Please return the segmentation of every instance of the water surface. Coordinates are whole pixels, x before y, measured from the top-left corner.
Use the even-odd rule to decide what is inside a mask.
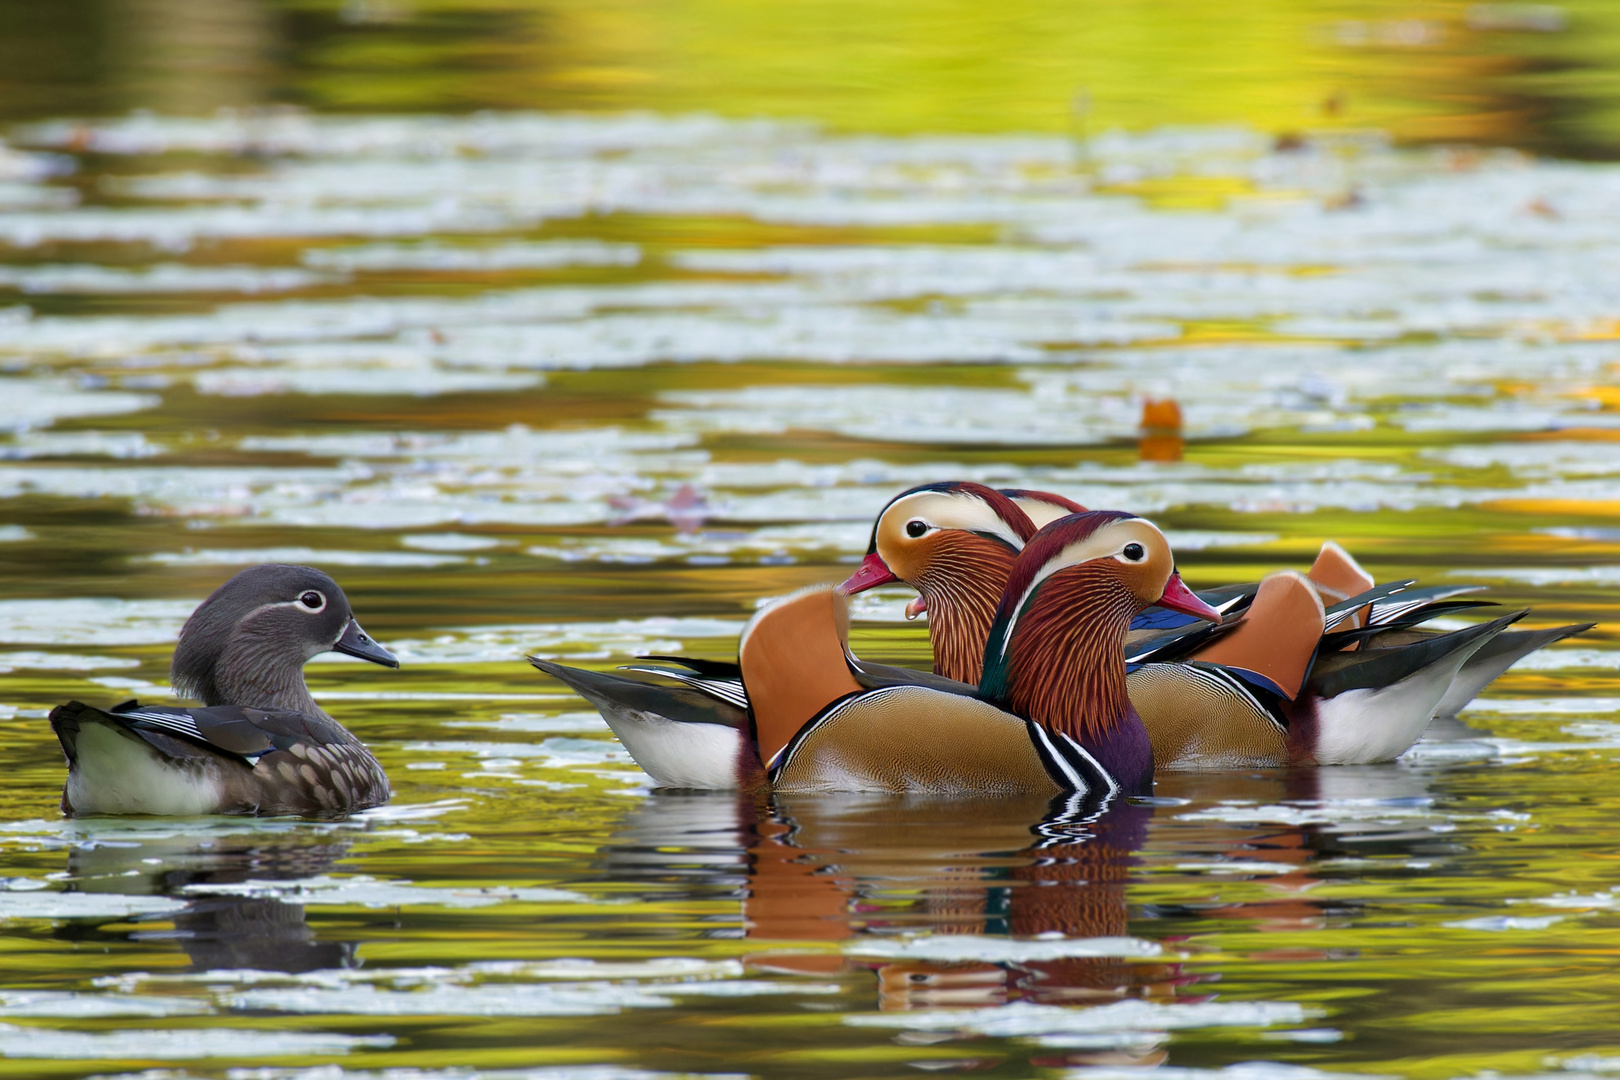
[[[829,1078],[946,1072],[1259,1077],[1599,1074],[1620,1068],[1614,794],[1620,722],[1615,611],[1620,587],[1619,170],[1501,150],[1406,145],[1350,127],[1281,140],[1257,124],[1120,133],[922,134],[676,111],[390,113],[279,111],[80,120],[35,107],[0,147],[0,721],[7,781],[0,793],[0,1073],[21,1076],[381,1077],[738,1075]],[[655,793],[586,704],[520,662],[526,651],[605,668],[647,651],[727,657],[757,599],[848,573],[879,507],[906,485],[949,477],[1042,488],[1156,517],[1195,587],[1306,565],[1323,538],[1339,538],[1381,580],[1478,581],[1541,624],[1597,620],[1598,631],[1534,657],[1400,761],[1382,767],[1161,778],[1157,802],[1065,823],[1043,804]],[[343,582],[363,623],[405,661],[397,673],[327,656],[309,667],[317,698],[376,749],[396,785],[393,805],[347,822],[60,820],[61,758],[43,717],[56,701],[163,697],[173,635],[196,602],[239,566],[270,559],[317,563]],[[854,645],[872,660],[926,663],[925,630],[902,620],[903,589],[862,600]],[[1179,399],[1187,437],[1178,459],[1137,441],[1145,398]]]

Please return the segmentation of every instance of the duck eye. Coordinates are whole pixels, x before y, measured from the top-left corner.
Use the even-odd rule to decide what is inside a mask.
[[[906,524],[905,529],[908,536],[912,538],[918,538],[924,535],[928,531],[928,527],[926,523],[919,519],[913,519]]]
[[[305,592],[298,598],[298,602],[308,609],[316,612],[325,606],[325,599],[322,594],[313,590]]]
[[[1142,560],[1145,556],[1145,549],[1141,544],[1133,542],[1126,545],[1123,549],[1122,553],[1126,559],[1132,562],[1137,562]]]

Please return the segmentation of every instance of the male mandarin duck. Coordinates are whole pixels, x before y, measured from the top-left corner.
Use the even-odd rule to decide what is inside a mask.
[[[865,686],[847,653],[847,596],[832,587],[811,588],[768,605],[745,628],[739,646],[740,669],[752,713],[755,750],[773,789],[784,791],[869,791],[960,795],[1074,793],[1091,796],[1151,793],[1154,760],[1147,736],[1126,693],[1122,640],[1132,618],[1155,603],[1198,617],[1219,617],[1187,590],[1175,573],[1169,547],[1152,523],[1119,512],[1092,512],[1061,519],[1030,540],[1013,565],[994,617],[983,661],[985,676],[978,689],[905,683]]]
[[[171,681],[177,693],[202,701],[202,708],[143,706],[132,700],[105,711],[76,701],[54,708],[49,719],[66,755],[69,772],[61,801],[64,814],[260,814],[334,815],[381,805],[391,796],[388,779],[370,750],[317,705],[303,680],[303,664],[320,653],[335,651],[394,668],[398,659],[363,632],[342,589],[328,575],[309,567],[272,564],[250,567],[230,579],[201,604],[184,625],[172,660]]]
[[[856,681],[847,658],[847,612],[842,590],[813,590],[770,605],[745,628],[739,650],[743,681],[753,709],[757,744],[775,790],[853,790],[966,794],[1057,792],[1151,794],[1153,757],[1146,732],[1126,692],[1123,638],[1133,618],[1154,604],[1218,623],[1220,615],[1189,592],[1175,572],[1169,545],[1153,524],[1122,512],[1097,511],[1060,518],[1032,537],[1014,562],[985,643],[978,693],[911,684],[866,688]]]
[[[739,645],[740,694],[725,702],[698,676],[679,689],[571,669],[532,657],[533,665],[561,679],[597,705],[638,763],[664,786],[756,787],[768,782],[775,790],[928,792],[938,794],[1149,793],[1154,755],[1127,693],[1123,640],[1133,618],[1153,605],[1217,623],[1220,615],[1189,592],[1175,572],[1168,544],[1153,524],[1121,512],[1090,512],[1061,518],[1023,544],[1007,571],[1004,594],[992,610],[980,663],[985,675],[977,688],[925,673],[865,664],[849,655],[847,595],[831,587],[812,588],[768,604],[745,627]]]
[[[1338,545],[1328,544],[1308,575],[1279,573],[1258,586],[1230,586],[1197,594],[1220,610],[1249,615],[1217,636],[1184,629],[1190,617],[1158,608],[1141,615],[1125,639],[1132,666],[1126,683],[1152,738],[1159,768],[1192,768],[1351,763],[1392,759],[1417,741],[1437,707],[1463,703],[1522,654],[1585,627],[1518,633],[1505,651],[1494,645],[1503,627],[1519,614],[1449,635],[1410,629],[1417,621],[1475,603],[1445,600],[1467,588],[1419,590],[1396,596],[1405,583],[1379,589]],[[929,611],[936,675],[890,668],[848,657],[851,675],[866,688],[929,680],[944,688],[977,683],[999,588],[1034,528],[1081,508],[1060,495],[955,482],[916,487],[893,499],[875,524],[867,560],[840,588],[849,593],[900,579],[920,590],[907,615]],[[634,664],[631,669],[683,682],[683,690],[531,660],[594,702],[637,761],[663,786],[752,787],[765,775],[751,737],[749,701],[735,664],[649,656],[678,665]],[[1357,626],[1375,615],[1378,626]]]
[[[1501,647],[1493,643],[1522,612],[1448,634],[1414,630],[1413,624],[1478,602],[1448,600],[1471,587],[1402,591],[1407,583],[1375,590],[1371,577],[1337,545],[1328,543],[1307,575],[1284,571],[1270,575],[1258,585],[1205,591],[1199,596],[1243,617],[1214,634],[1177,630],[1193,620],[1166,612],[1144,618],[1126,640],[1134,661],[1129,678],[1130,693],[1149,731],[1159,768],[1365,763],[1393,759],[1417,740],[1440,707],[1462,705],[1524,653],[1588,627],[1570,626],[1515,634]],[[965,541],[946,537],[965,530],[981,538],[987,530],[939,513],[937,500],[922,504],[915,488],[892,501],[877,521],[868,557],[842,588],[853,593],[898,579],[920,590],[907,613],[928,610],[938,673],[970,683],[980,674],[971,662],[982,624],[983,594],[998,590],[994,562],[980,558],[968,566],[952,557]],[[956,484],[953,492],[1007,517],[1013,531],[1067,514],[1078,504],[1050,493],[1019,490],[984,493],[978,485]]]
[[[1388,649],[1423,643],[1442,635],[1436,631],[1418,628],[1417,624],[1452,611],[1483,605],[1476,601],[1453,601],[1449,598],[1478,591],[1479,586],[1451,586],[1397,591],[1378,603],[1378,621],[1369,627],[1372,605],[1353,607],[1333,629],[1365,631],[1327,644],[1348,652],[1363,647]],[[1596,624],[1572,624],[1537,630],[1505,630],[1489,638],[1466,659],[1434,711],[1437,716],[1453,716],[1520,659],[1549,644],[1586,631]],[[1312,566],[1303,576],[1325,605],[1339,605],[1375,590],[1375,580],[1344,548],[1326,541]],[[1037,527],[1077,509],[1078,504],[1063,496],[1041,491],[1004,490]],[[1240,601],[1259,586],[1239,586],[1201,591],[1199,595],[1225,608],[1229,597]],[[1317,664],[1343,664],[1344,658],[1330,659],[1331,648],[1319,650]],[[1220,646],[1213,646],[1197,654],[1200,659],[1220,661]],[[1162,626],[1185,624],[1189,620],[1176,616],[1155,620]],[[1309,606],[1301,597],[1298,607]]]

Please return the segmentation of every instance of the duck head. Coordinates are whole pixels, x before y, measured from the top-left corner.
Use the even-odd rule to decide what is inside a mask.
[[[195,610],[182,629],[171,667],[171,682],[178,694],[200,700],[206,705],[229,704],[308,711],[316,707],[305,686],[301,669],[311,657],[333,650],[390,667],[398,667],[397,657],[366,635],[354,617],[347,596],[331,577],[314,568],[268,563],[243,570],[221,586]]]
[[[1009,497],[1031,520],[1037,529],[1069,514],[1086,512],[1087,508],[1065,496],[1043,491],[1028,489],[1000,489],[1001,493]]]
[[[1037,532],[1034,524],[1013,500],[999,491],[980,484],[959,481],[925,485],[899,494],[886,506],[874,525],[869,551],[860,568],[839,587],[849,595],[898,580],[918,590],[919,597],[907,606],[908,618],[928,611],[936,671],[947,677],[976,684],[985,641],[1000,592],[1025,542]]]
[[[1120,511],[1094,511],[1061,517],[1038,532],[1019,555],[995,614],[984,653],[981,692],[1024,716],[1082,742],[1099,743],[1123,726],[1141,727],[1127,696],[1123,638],[1134,617],[1154,603],[1219,623],[1221,615],[1188,591],[1175,569],[1169,544],[1154,524]]]

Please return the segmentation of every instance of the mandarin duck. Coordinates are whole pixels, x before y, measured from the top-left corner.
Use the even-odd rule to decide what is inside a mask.
[[[1168,544],[1153,524],[1121,512],[1090,512],[1060,519],[1019,547],[979,660],[985,676],[977,688],[934,675],[862,663],[848,653],[848,598],[840,588],[815,587],[769,603],[745,627],[739,643],[740,690],[726,701],[727,680],[691,676],[689,686],[675,688],[571,669],[531,656],[533,665],[561,679],[598,705],[633,757],[661,784],[712,787],[769,786],[781,791],[877,791],[966,795],[1076,793],[1092,797],[1151,792],[1152,748],[1126,692],[1123,640],[1133,618],[1152,605],[1219,622],[1219,614],[1188,591],[1175,572]]]
[[[1392,648],[1423,643],[1442,634],[1416,626],[1420,622],[1463,608],[1489,606],[1475,601],[1454,601],[1449,598],[1480,591],[1478,586],[1466,585],[1401,590],[1377,605],[1377,619],[1370,625],[1371,607],[1352,608],[1337,625],[1346,631],[1361,630],[1326,643],[1318,655],[1318,663],[1336,664],[1326,656],[1336,650],[1354,651],[1361,647]],[[1436,708],[1435,716],[1454,716],[1517,661],[1542,647],[1593,628],[1593,623],[1528,630],[1507,629],[1489,638],[1463,662]],[[1340,545],[1327,541],[1304,577],[1326,605],[1340,604],[1375,590],[1375,579]],[[1037,526],[1076,511],[1078,504],[1063,496],[1041,491],[1004,490]],[[1253,593],[1257,585],[1200,591],[1199,596],[1220,601]],[[1187,624],[1185,617],[1168,614],[1154,621],[1160,628]]]
[[[1146,732],[1126,692],[1123,638],[1135,616],[1154,605],[1219,622],[1219,614],[1188,591],[1175,571],[1169,545],[1153,524],[1122,512],[1097,511],[1060,518],[1032,537],[1018,555],[996,607],[982,659],[983,676],[977,689],[901,684],[869,688],[857,681],[847,655],[847,595],[840,589],[814,588],[772,603],[747,624],[738,648],[741,673],[754,717],[755,740],[773,789],[783,791],[871,791],[960,795],[1066,793],[1094,796],[1151,794],[1154,761]]]
[[[1236,586],[1197,594],[1231,615],[1245,615],[1216,632],[1184,629],[1193,619],[1165,611],[1142,618],[1128,638],[1130,692],[1153,741],[1159,768],[1350,764],[1392,760],[1415,742],[1442,705],[1464,693],[1461,704],[1524,653],[1588,627],[1572,626],[1524,633],[1489,653],[1474,670],[1465,666],[1525,612],[1449,633],[1413,631],[1416,622],[1479,603],[1449,599],[1472,586],[1404,591],[1410,581],[1375,589],[1371,579],[1339,545],[1328,543],[1307,575],[1284,571],[1269,576],[1257,586]],[[986,535],[978,519],[985,507],[1005,516],[1007,499],[1032,523],[1055,520],[1078,504],[1048,493],[1011,489],[986,498],[971,485],[955,485],[956,496],[981,503],[967,515],[942,513],[935,486],[902,493],[879,515],[867,559],[841,588],[852,593],[900,579],[920,591],[907,614],[928,610],[937,673],[969,683],[980,676],[970,662],[984,628],[983,598],[1002,587],[994,562],[956,559],[964,531]],[[1023,528],[1016,515],[1008,518],[1015,531]]]
[[[1137,618],[1125,638],[1130,690],[1147,725],[1160,768],[1335,764],[1392,759],[1420,738],[1442,692],[1441,709],[1461,692],[1463,702],[1520,655],[1585,627],[1518,633],[1505,651],[1494,647],[1503,627],[1519,615],[1446,636],[1410,629],[1416,622],[1475,603],[1446,599],[1471,587],[1403,591],[1407,582],[1378,589],[1348,554],[1329,542],[1307,576],[1280,574],[1262,586],[1238,584],[1196,594],[1221,612],[1250,618],[1220,628],[1232,641],[1185,629],[1192,617],[1155,607]],[[866,689],[926,681],[947,690],[978,682],[998,589],[1035,527],[1084,508],[1053,493],[949,482],[924,485],[896,495],[875,523],[866,560],[841,587],[848,594],[902,579],[920,592],[905,608],[909,618],[928,611],[936,671],[930,675],[847,657],[852,675]],[[764,768],[751,735],[749,701],[737,664],[650,655],[627,669],[677,681],[682,689],[530,659],[594,703],[634,758],[662,786],[708,788],[748,787],[763,784]],[[1372,647],[1360,656],[1336,651],[1357,648],[1358,638]]]
[[[177,693],[202,702],[195,708],[143,705],[132,701],[104,710],[75,701],[55,708],[49,718],[64,752],[69,770],[61,807],[68,816],[92,814],[193,815],[197,814],[336,815],[380,805],[391,796],[388,779],[371,751],[316,704],[303,679],[303,665],[313,657],[331,650],[390,667],[399,667],[395,656],[363,632],[342,589],[328,575],[309,567],[273,564],[247,568],[230,579],[202,603],[183,626],[172,660],[171,681]]]

